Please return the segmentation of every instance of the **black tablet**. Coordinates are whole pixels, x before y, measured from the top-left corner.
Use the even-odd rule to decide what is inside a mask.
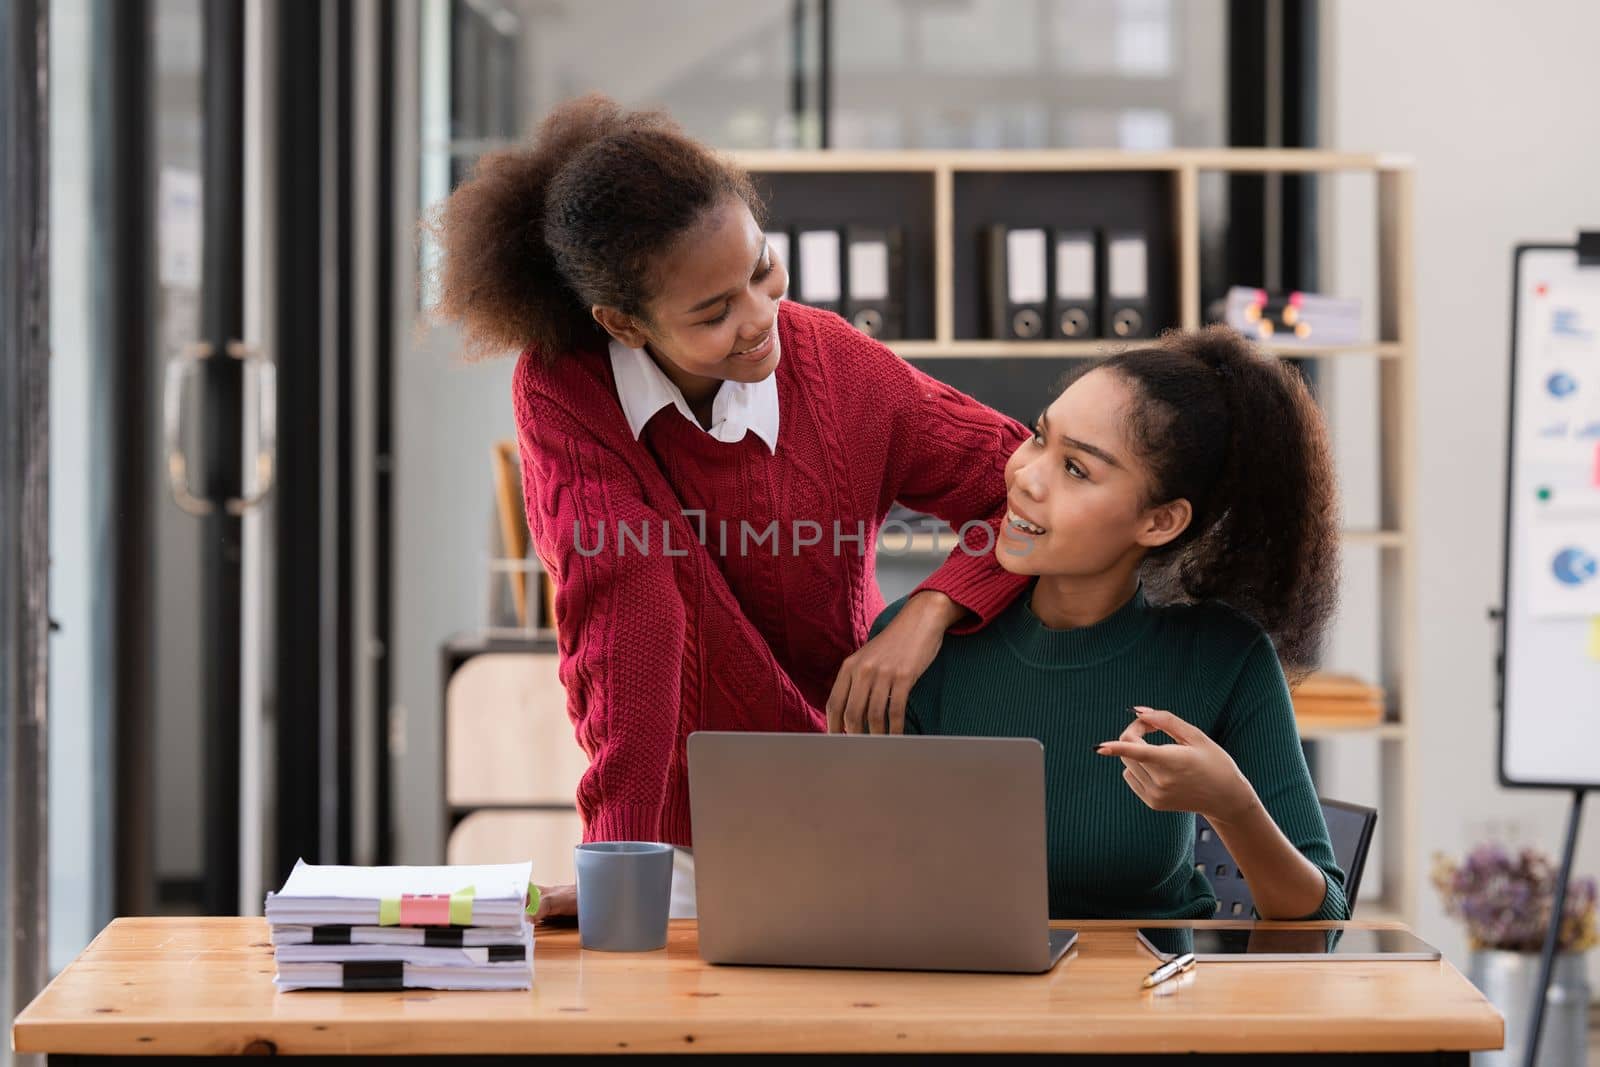
[[[1139,929],[1138,938],[1145,948],[1161,961],[1192,951],[1199,961],[1297,960],[1318,959],[1363,961],[1384,960],[1439,960],[1440,952],[1408,931],[1395,929],[1345,928],[1307,928],[1264,923],[1222,927],[1156,927]]]

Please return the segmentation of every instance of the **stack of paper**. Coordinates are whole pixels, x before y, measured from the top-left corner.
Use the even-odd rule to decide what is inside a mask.
[[[1383,687],[1371,684],[1353,676],[1317,671],[1305,678],[1293,691],[1293,704],[1298,725],[1302,728],[1315,726],[1328,727],[1349,727],[1373,725],[1383,721],[1386,700]]]
[[[529,912],[538,902],[530,883],[532,862],[518,864],[427,867],[366,867],[310,865],[300,860],[280,892],[268,894],[265,907],[277,964],[275,984],[279,989],[527,989],[532,984],[533,942]]]

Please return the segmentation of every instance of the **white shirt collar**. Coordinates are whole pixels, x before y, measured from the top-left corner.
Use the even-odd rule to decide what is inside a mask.
[[[672,404],[695,428],[701,428],[680,389],[670,380],[644,350],[630,348],[613,339],[608,347],[620,402],[632,433],[638,440],[647,422],[662,408]],[[742,440],[748,432],[753,432],[775,453],[779,430],[779,409],[776,377],[774,373],[755,383],[724,381],[714,399],[709,434],[717,440],[730,443]]]

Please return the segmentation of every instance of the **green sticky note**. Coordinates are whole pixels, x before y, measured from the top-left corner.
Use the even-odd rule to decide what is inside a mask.
[[[526,913],[529,917],[533,917],[537,912],[541,897],[538,887],[530,883],[528,887],[528,901],[526,907]]]
[[[381,898],[379,908],[379,926],[400,925],[400,898]]]
[[[472,910],[475,893],[475,886],[468,886],[451,894],[449,909],[449,921],[452,926],[472,926]]]

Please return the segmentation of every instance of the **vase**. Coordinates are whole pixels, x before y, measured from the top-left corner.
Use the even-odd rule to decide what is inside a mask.
[[[1468,978],[1505,1017],[1504,1050],[1472,1054],[1474,1067],[1522,1067],[1530,1028],[1533,998],[1539,975],[1540,957],[1538,953],[1482,949],[1471,952]],[[1537,1067],[1585,1067],[1589,993],[1583,952],[1563,952],[1556,956],[1547,993]]]

